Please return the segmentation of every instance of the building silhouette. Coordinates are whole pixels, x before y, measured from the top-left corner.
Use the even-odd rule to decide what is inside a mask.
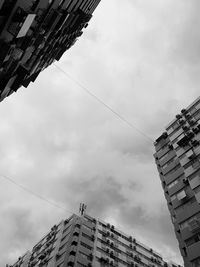
[[[138,267],[180,267],[180,265],[165,262],[160,254],[159,254],[152,249],[144,245],[133,237],[123,233],[112,225],[96,219],[84,213],[79,216],[74,214],[69,218],[60,222],[58,225],[54,225],[48,233],[33,247],[32,251],[28,251],[24,256],[20,257],[12,267],[66,267],[70,266],[79,267],[89,267],[114,266],[123,267],[127,266]]]
[[[34,82],[41,71],[57,60],[61,58],[65,51],[74,45],[78,37],[82,35],[83,29],[87,27],[92,15],[100,0],[0,0],[0,87],[0,101],[14,92],[18,90],[20,86],[27,87],[30,82]]]
[[[171,216],[176,236],[178,240],[181,253],[185,263],[185,267],[196,267],[200,266],[200,125],[199,121],[200,117],[200,97],[187,108],[181,110],[180,114],[177,114],[175,119],[167,126],[165,132],[156,140],[155,145],[156,152],[154,155],[156,162],[165,196]]]

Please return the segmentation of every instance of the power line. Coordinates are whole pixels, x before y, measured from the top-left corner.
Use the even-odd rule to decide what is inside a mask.
[[[136,131],[144,137],[145,137],[149,142],[150,140],[151,144],[155,141],[150,137],[147,135],[141,130],[135,126],[130,122],[123,116],[118,112],[116,111],[111,107],[107,104],[101,99],[89,90],[79,82],[70,75],[64,70],[60,67],[54,63],[54,66],[58,69],[67,77],[80,87],[82,89],[89,95],[92,97],[115,115],[119,119],[125,123],[130,127]]]
[[[12,179],[9,177],[4,175],[0,175],[0,177],[8,181],[24,191],[32,195],[37,198],[46,202],[50,205],[63,210],[68,213],[74,215],[72,214],[76,214],[77,213],[68,210],[63,207],[52,201],[51,201],[45,197],[40,195],[41,194],[36,193],[30,189],[21,184],[16,182]]]
[[[50,200],[45,197],[40,195],[41,194],[36,193],[30,189],[21,184],[16,182],[12,179],[9,177],[2,175],[0,175],[3,179],[7,180],[11,183],[15,185],[23,190],[36,197],[40,199],[57,208],[64,210],[66,212],[71,213],[69,214],[74,214],[74,213],[68,210],[63,207],[62,207],[56,203]]]

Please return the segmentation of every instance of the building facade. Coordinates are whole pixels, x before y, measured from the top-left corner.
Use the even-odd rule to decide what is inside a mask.
[[[200,267],[200,97],[187,108],[181,110],[180,114],[177,114],[175,119],[167,126],[164,133],[156,140],[155,145],[156,152],[154,155],[156,162],[165,196],[171,216],[176,236],[178,240],[181,253],[183,257],[186,267]]]
[[[48,234],[46,235],[33,247],[32,251],[27,252],[24,256],[20,257],[14,265],[7,265],[7,267],[66,267],[70,266],[79,267],[103,267],[110,266],[123,267],[127,266],[138,267],[180,267],[180,265],[165,262],[161,256],[152,249],[142,244],[132,236],[128,236],[117,229],[114,226],[97,219],[85,214],[81,216],[73,215],[69,218],[52,227]]]
[[[22,86],[27,87],[30,82],[34,82],[40,72],[55,61],[60,59],[66,50],[73,46],[78,38],[82,35],[83,29],[87,27],[92,15],[100,0],[0,0],[0,88],[0,101],[14,92],[15,92]]]

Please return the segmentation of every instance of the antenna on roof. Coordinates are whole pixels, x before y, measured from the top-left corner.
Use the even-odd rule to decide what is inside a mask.
[[[87,207],[84,203],[80,203],[79,212],[81,215],[82,217],[85,213],[85,211]]]

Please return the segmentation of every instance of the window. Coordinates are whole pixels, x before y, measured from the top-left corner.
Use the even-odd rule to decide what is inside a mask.
[[[175,209],[175,213],[178,214],[188,208],[196,201],[195,197],[192,197],[192,198],[188,200],[185,204],[180,206]]]
[[[191,238],[190,238],[185,241],[186,245],[186,246],[190,246],[195,243],[200,241],[200,234],[199,233],[197,234]]]
[[[68,243],[68,241],[62,245],[59,249],[60,252]]]
[[[171,201],[175,200],[176,198],[177,200],[177,194],[175,194],[171,196]]]
[[[177,194],[177,198],[178,200],[182,200],[187,197],[185,190],[183,190]]]
[[[182,166],[179,164],[177,165],[172,169],[168,171],[165,175],[167,177],[171,176],[174,172],[180,168]]]
[[[177,195],[175,194],[171,196],[171,201],[175,201],[173,200],[177,199]]]
[[[177,193],[171,196],[171,201],[176,200],[174,199],[181,200],[183,199],[186,198],[187,195],[186,194],[185,190],[182,190]]]
[[[194,159],[196,160],[193,160],[184,165],[184,169],[186,169],[192,166],[195,170],[196,169],[200,166],[199,157],[199,156]]]
[[[168,133],[171,133],[180,126],[179,125],[178,121],[177,120],[176,122],[169,126],[166,130],[170,132]]]
[[[195,107],[197,106],[193,106],[190,110],[189,108],[189,111],[192,116],[195,112],[196,113],[197,110],[199,110]]]
[[[106,227],[106,225],[104,223],[100,222],[99,221],[99,225],[103,226],[101,227]]]
[[[162,166],[162,169],[164,169],[168,167],[173,161],[174,163],[174,158],[171,159],[166,163]]]
[[[88,259],[88,255],[87,255],[84,253],[80,251],[79,252],[79,253],[83,258]]]
[[[71,233],[67,233],[63,238],[62,236],[61,242],[65,240],[70,234]]]
[[[178,179],[174,181],[168,185],[168,189],[169,189],[176,185],[176,183],[177,185],[180,180],[181,179],[179,179]]]
[[[194,118],[197,120],[199,120],[200,118],[200,110],[194,114]]]
[[[180,182],[184,176],[185,175],[182,175],[179,177],[174,181],[169,184],[168,185],[168,189],[172,188],[174,186]]]
[[[192,165],[194,169],[198,168],[200,165],[200,164],[199,160],[196,160],[192,162]]]
[[[179,157],[180,160],[184,158],[189,154],[187,153],[191,150],[191,146],[189,149],[184,150],[184,151]]]
[[[86,267],[88,266],[84,264],[79,262],[79,260],[77,263],[78,267]]]
[[[183,222],[179,224],[179,226],[181,230],[184,229],[190,225],[188,224],[196,219],[198,219],[196,220],[200,219],[200,213],[198,213],[196,214]]]
[[[61,255],[61,253],[57,253],[56,255],[56,259],[57,261],[61,259],[61,257],[65,256],[63,255],[67,253],[66,252],[65,250]]]
[[[172,145],[173,144],[177,142],[184,137],[184,134],[182,133],[172,141]]]
[[[159,161],[161,161],[165,159],[167,157],[168,157],[170,151],[169,151],[165,154],[160,158],[159,157]]]
[[[157,150],[157,153],[165,149],[168,145],[169,144],[166,144],[164,145],[160,148]]]
[[[197,174],[194,174],[194,176],[190,178],[190,185],[192,189],[193,189],[199,186],[200,184],[200,174],[199,173],[195,173]]]
[[[83,223],[82,227],[88,230],[93,231],[91,230],[93,229],[88,226],[84,224]],[[91,227],[92,227],[92,226],[91,225]]]
[[[70,229],[71,225],[69,226],[63,230],[63,234],[68,230]]]
[[[92,247],[88,245],[83,242],[79,243],[84,247],[90,250],[92,250]]]
[[[178,128],[179,126],[179,124],[177,120],[175,123],[171,125],[171,128],[174,130]]]
[[[94,239],[94,236],[90,236],[82,232],[82,236],[91,241],[95,240]]]

